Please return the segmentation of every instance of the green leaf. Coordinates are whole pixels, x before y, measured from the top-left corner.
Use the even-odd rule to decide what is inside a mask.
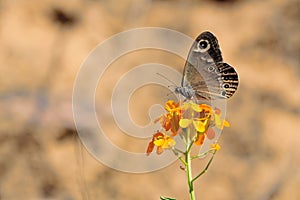
[[[174,198],[164,197],[162,196],[161,195],[160,200],[177,200]]]

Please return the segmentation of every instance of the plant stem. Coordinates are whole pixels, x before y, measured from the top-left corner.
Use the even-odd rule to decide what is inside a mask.
[[[185,155],[186,170],[188,183],[189,188],[189,192],[190,200],[195,200],[195,194],[193,186],[192,170],[191,161],[191,157],[190,153],[192,142],[190,138],[190,131],[188,127],[187,130],[187,143]]]
[[[197,158],[201,158],[205,156],[214,151],[215,150],[207,150],[209,151],[196,155],[191,157],[192,160]]]
[[[186,158],[187,167],[186,169],[188,182],[189,190],[190,200],[195,200],[195,194],[193,186],[193,181],[192,174],[191,161],[190,152],[187,152],[186,155],[185,159]]]
[[[216,149],[213,153],[213,154],[208,163],[203,171],[199,173],[196,177],[192,179],[191,183],[193,184],[194,180],[195,181],[207,171],[215,155],[216,151]]]

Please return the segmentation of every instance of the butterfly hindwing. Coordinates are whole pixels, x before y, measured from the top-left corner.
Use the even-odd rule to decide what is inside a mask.
[[[221,75],[221,81],[222,87],[226,92],[226,98],[230,98],[236,91],[238,87],[239,82],[238,75],[234,68],[228,64],[226,63],[217,63],[219,71]]]

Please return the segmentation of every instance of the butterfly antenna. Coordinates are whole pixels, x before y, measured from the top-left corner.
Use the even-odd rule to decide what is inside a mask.
[[[169,82],[173,84],[173,87],[178,87],[176,83],[172,81],[165,76],[159,73],[155,73],[160,76]],[[168,87],[169,87],[169,86],[168,85]]]
[[[171,92],[166,95],[168,97],[172,94],[174,94],[174,92]]]

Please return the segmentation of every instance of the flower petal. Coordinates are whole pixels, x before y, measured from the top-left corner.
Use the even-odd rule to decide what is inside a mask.
[[[184,102],[181,106],[182,111],[183,110],[186,110],[190,108],[190,104],[188,102]]]
[[[155,123],[160,122],[162,125],[163,120],[164,122],[165,116],[166,115],[161,115],[161,116],[155,119],[154,122]]]
[[[167,136],[164,141],[164,145],[163,143],[162,148],[166,148],[164,149],[169,148],[170,148],[174,146],[175,146],[176,142],[172,137]]]
[[[216,150],[217,151],[221,149],[220,145],[217,143],[211,145],[211,150]]]
[[[220,117],[221,115],[221,110],[219,108],[215,107],[215,114],[219,115]]]
[[[202,104],[201,103],[200,108],[206,112],[212,113],[210,112],[212,112],[212,108],[208,105],[206,104]]]
[[[158,138],[160,139],[157,139],[153,142],[155,146],[159,146],[157,147],[163,146],[164,142],[164,139],[162,138]]]
[[[199,146],[201,146],[203,143],[205,138],[205,134],[198,134],[196,141],[194,143]]]
[[[228,127],[230,127],[230,123],[228,121],[224,120],[223,122],[223,126]]]
[[[153,141],[149,142],[146,153],[147,156],[149,156],[152,152],[154,148],[154,146],[155,146]]]
[[[180,103],[181,102],[176,103],[172,100],[168,100],[165,105],[165,110],[171,113],[171,112],[175,112],[178,111]]]
[[[190,103],[192,109],[197,112],[201,112],[202,110],[201,106],[193,102]]]
[[[215,114],[214,117],[214,121],[217,128],[222,129],[223,129],[223,121],[220,116],[220,115]]]
[[[201,121],[199,120],[193,120],[193,123],[196,130],[201,133],[204,133],[206,130],[205,124]]]
[[[185,128],[186,128],[191,124],[192,120],[190,119],[180,119],[179,124],[180,127]]]
[[[163,153],[163,148],[160,146],[158,146],[156,152],[159,156],[161,153]]]
[[[154,140],[160,137],[164,137],[162,136],[166,135],[161,132],[156,132],[158,133],[153,134],[153,140]]]
[[[212,129],[214,128],[208,128],[207,132],[206,133],[207,138],[211,140],[215,138],[215,134],[216,135],[214,130]]]

